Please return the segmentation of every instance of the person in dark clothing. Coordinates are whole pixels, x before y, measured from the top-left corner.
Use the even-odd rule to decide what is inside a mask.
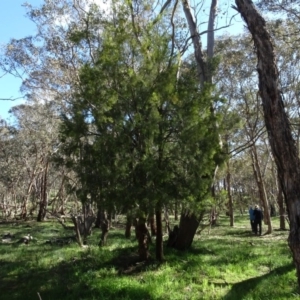
[[[254,211],[251,205],[249,208],[249,214],[251,229],[252,232],[255,232],[254,227]]]
[[[254,232],[257,236],[257,234],[261,235],[262,229],[262,222],[263,216],[262,212],[257,204],[256,204],[253,212],[254,218]]]

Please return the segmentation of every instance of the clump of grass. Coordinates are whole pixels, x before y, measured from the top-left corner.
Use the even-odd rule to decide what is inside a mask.
[[[160,264],[153,259],[146,263],[137,262],[137,244],[134,237],[125,240],[123,228],[115,228],[110,231],[107,245],[101,248],[97,246],[101,232],[94,231],[93,235],[88,239],[89,247],[82,249],[74,242],[64,245],[46,243],[47,240],[56,239],[70,235],[56,222],[9,224],[0,224],[1,233],[10,232],[15,235],[15,240],[29,232],[35,239],[28,245],[14,243],[10,244],[0,243],[0,287],[2,300],[27,299],[38,299],[38,293],[43,300],[50,299],[118,299],[122,300],[141,299],[167,300],[204,299],[256,300],[261,299],[294,299],[299,297],[295,272],[286,240],[288,232],[275,231],[272,235],[258,237],[251,235],[247,216],[237,218],[235,227],[230,227],[227,217],[221,218],[219,225],[212,229],[209,235],[205,233],[196,237],[191,250],[179,252],[173,249],[165,248],[166,263]],[[274,227],[278,226],[278,221],[274,219]]]

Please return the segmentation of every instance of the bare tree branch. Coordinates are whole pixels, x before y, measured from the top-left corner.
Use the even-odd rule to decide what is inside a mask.
[[[13,97],[7,98],[0,98],[0,101],[15,101],[20,99],[24,99],[24,98],[22,95],[21,97],[11,98]]]

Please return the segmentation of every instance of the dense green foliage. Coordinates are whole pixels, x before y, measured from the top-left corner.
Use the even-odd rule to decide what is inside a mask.
[[[200,89],[195,66],[189,59],[180,64],[179,53],[175,55],[170,47],[168,34],[160,22],[155,23],[146,19],[137,24],[128,21],[131,12],[130,5],[119,6],[117,16],[118,26],[108,22],[102,36],[102,44],[95,62],[87,64],[80,70],[80,78],[69,112],[65,115],[62,130],[63,149],[68,158],[67,164],[77,173],[83,188],[101,200],[101,205],[107,207],[114,203],[128,210],[137,205],[145,212],[179,198],[187,203],[202,202],[208,198],[216,164],[220,162],[220,154],[219,137],[215,125],[218,116],[212,112],[211,108],[216,98],[213,91],[213,87],[208,85]]]

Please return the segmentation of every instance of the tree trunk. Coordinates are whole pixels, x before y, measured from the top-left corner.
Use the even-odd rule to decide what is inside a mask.
[[[286,203],[290,222],[289,246],[292,252],[298,278],[298,284],[300,287],[300,184],[300,162],[296,146],[292,134],[289,121],[284,109],[281,92],[278,86],[279,77],[276,63],[276,59],[273,45],[271,41],[271,37],[266,28],[266,22],[258,12],[253,4],[251,0],[236,0],[237,9],[244,19],[252,35],[257,54],[258,62],[257,67],[259,78],[259,93],[262,99],[265,122],[272,152],[274,158],[277,166],[279,179]]]
[[[168,209],[166,205],[164,205],[164,218],[166,226],[165,227],[165,232],[168,233],[169,233],[169,216]]]
[[[169,237],[168,246],[172,247],[179,250],[184,250],[189,249],[191,245],[197,229],[199,225],[199,222],[195,214],[188,211],[184,211],[181,215],[179,227],[179,229],[176,225],[173,230],[170,234]]]
[[[156,236],[157,232],[157,228],[156,227],[154,213],[151,212],[149,215],[148,220],[148,222],[150,226],[151,236]]]
[[[277,201],[279,209],[280,227],[281,230],[286,230],[285,215],[286,213],[284,207],[284,202],[282,189],[281,184],[278,184],[278,190]],[[279,182],[279,177],[278,180]]]
[[[115,219],[115,213],[114,209],[110,209],[110,210],[108,214],[107,218],[109,221],[112,227],[113,227],[113,222]]]
[[[135,219],[134,217],[132,223],[135,229],[135,234],[137,241],[138,239],[138,220],[135,216]]]
[[[90,216],[85,216],[83,222],[83,228],[81,233],[83,234],[84,238],[84,244],[86,244],[87,236],[91,235],[92,231],[92,227],[95,221],[95,217],[92,215],[88,215]]]
[[[208,26],[207,41],[207,54],[209,58],[212,58],[214,54],[214,44],[215,40],[214,36],[215,20],[217,13],[218,0],[213,0],[211,1],[210,14]],[[212,75],[209,76],[212,78]]]
[[[95,222],[95,217],[93,216],[87,216],[85,217],[80,215],[78,216],[72,216],[71,218],[73,222],[75,229],[76,238],[79,245],[82,246],[82,245],[87,243],[87,236],[91,235],[93,223]],[[60,222],[64,228],[68,227],[61,221]],[[83,236],[83,240],[82,242],[82,238]]]
[[[102,211],[100,207],[98,205],[97,214],[97,215],[95,223],[95,228],[100,228],[101,226]]]
[[[81,248],[83,245],[82,240],[80,232],[80,223],[78,219],[78,217],[74,216],[72,216],[71,219],[73,222],[75,229],[76,238],[77,242]]]
[[[227,174],[226,178],[227,184],[226,183],[228,198],[229,204],[229,208],[230,226],[234,227],[234,219],[233,204],[231,188],[231,176],[229,164],[229,161],[227,161]]]
[[[108,219],[107,214],[103,209],[102,211],[99,207],[98,214],[97,218],[99,215],[100,225],[101,233],[100,240],[98,245],[101,246],[102,246],[106,245],[107,239],[108,234],[110,226],[110,223]]]
[[[109,232],[110,221],[106,218],[102,220],[101,225],[101,235],[100,239],[99,246],[103,246],[106,245],[107,241],[108,232]]]
[[[191,10],[188,0],[182,0],[183,10],[185,14],[186,19],[188,23],[190,34],[192,41],[194,49],[194,54],[197,66],[198,73],[200,85],[204,87],[204,84],[207,80],[207,69],[203,51],[202,50],[202,45],[199,32],[198,32],[196,23],[192,13]]]
[[[156,259],[161,262],[162,262],[164,258],[163,251],[163,237],[162,218],[162,212],[160,208],[158,207],[157,207],[155,215],[156,217],[156,223],[157,227],[156,236]]]
[[[30,196],[31,191],[33,184],[34,179],[35,177],[35,173],[34,173],[31,178],[31,180],[29,184],[27,189],[26,196],[23,197],[23,201],[21,211],[21,219],[25,219],[27,216],[27,203]]]
[[[37,217],[37,221],[40,222],[44,221],[46,215],[46,211],[48,204],[48,198],[47,187],[48,169],[49,163],[47,160],[44,172],[42,176],[41,183],[41,198],[39,212]]]
[[[277,212],[276,214],[276,208],[274,204],[275,203],[271,203],[270,206],[270,217],[276,217]]]
[[[138,251],[141,262],[142,261],[148,260],[148,259],[150,256],[149,249],[150,235],[146,226],[146,219],[141,217],[140,217],[137,222],[136,229],[136,233],[138,240]]]
[[[132,221],[132,217],[128,215],[127,216],[126,220],[125,233],[125,238],[128,238],[128,240],[131,236],[131,231]]]

